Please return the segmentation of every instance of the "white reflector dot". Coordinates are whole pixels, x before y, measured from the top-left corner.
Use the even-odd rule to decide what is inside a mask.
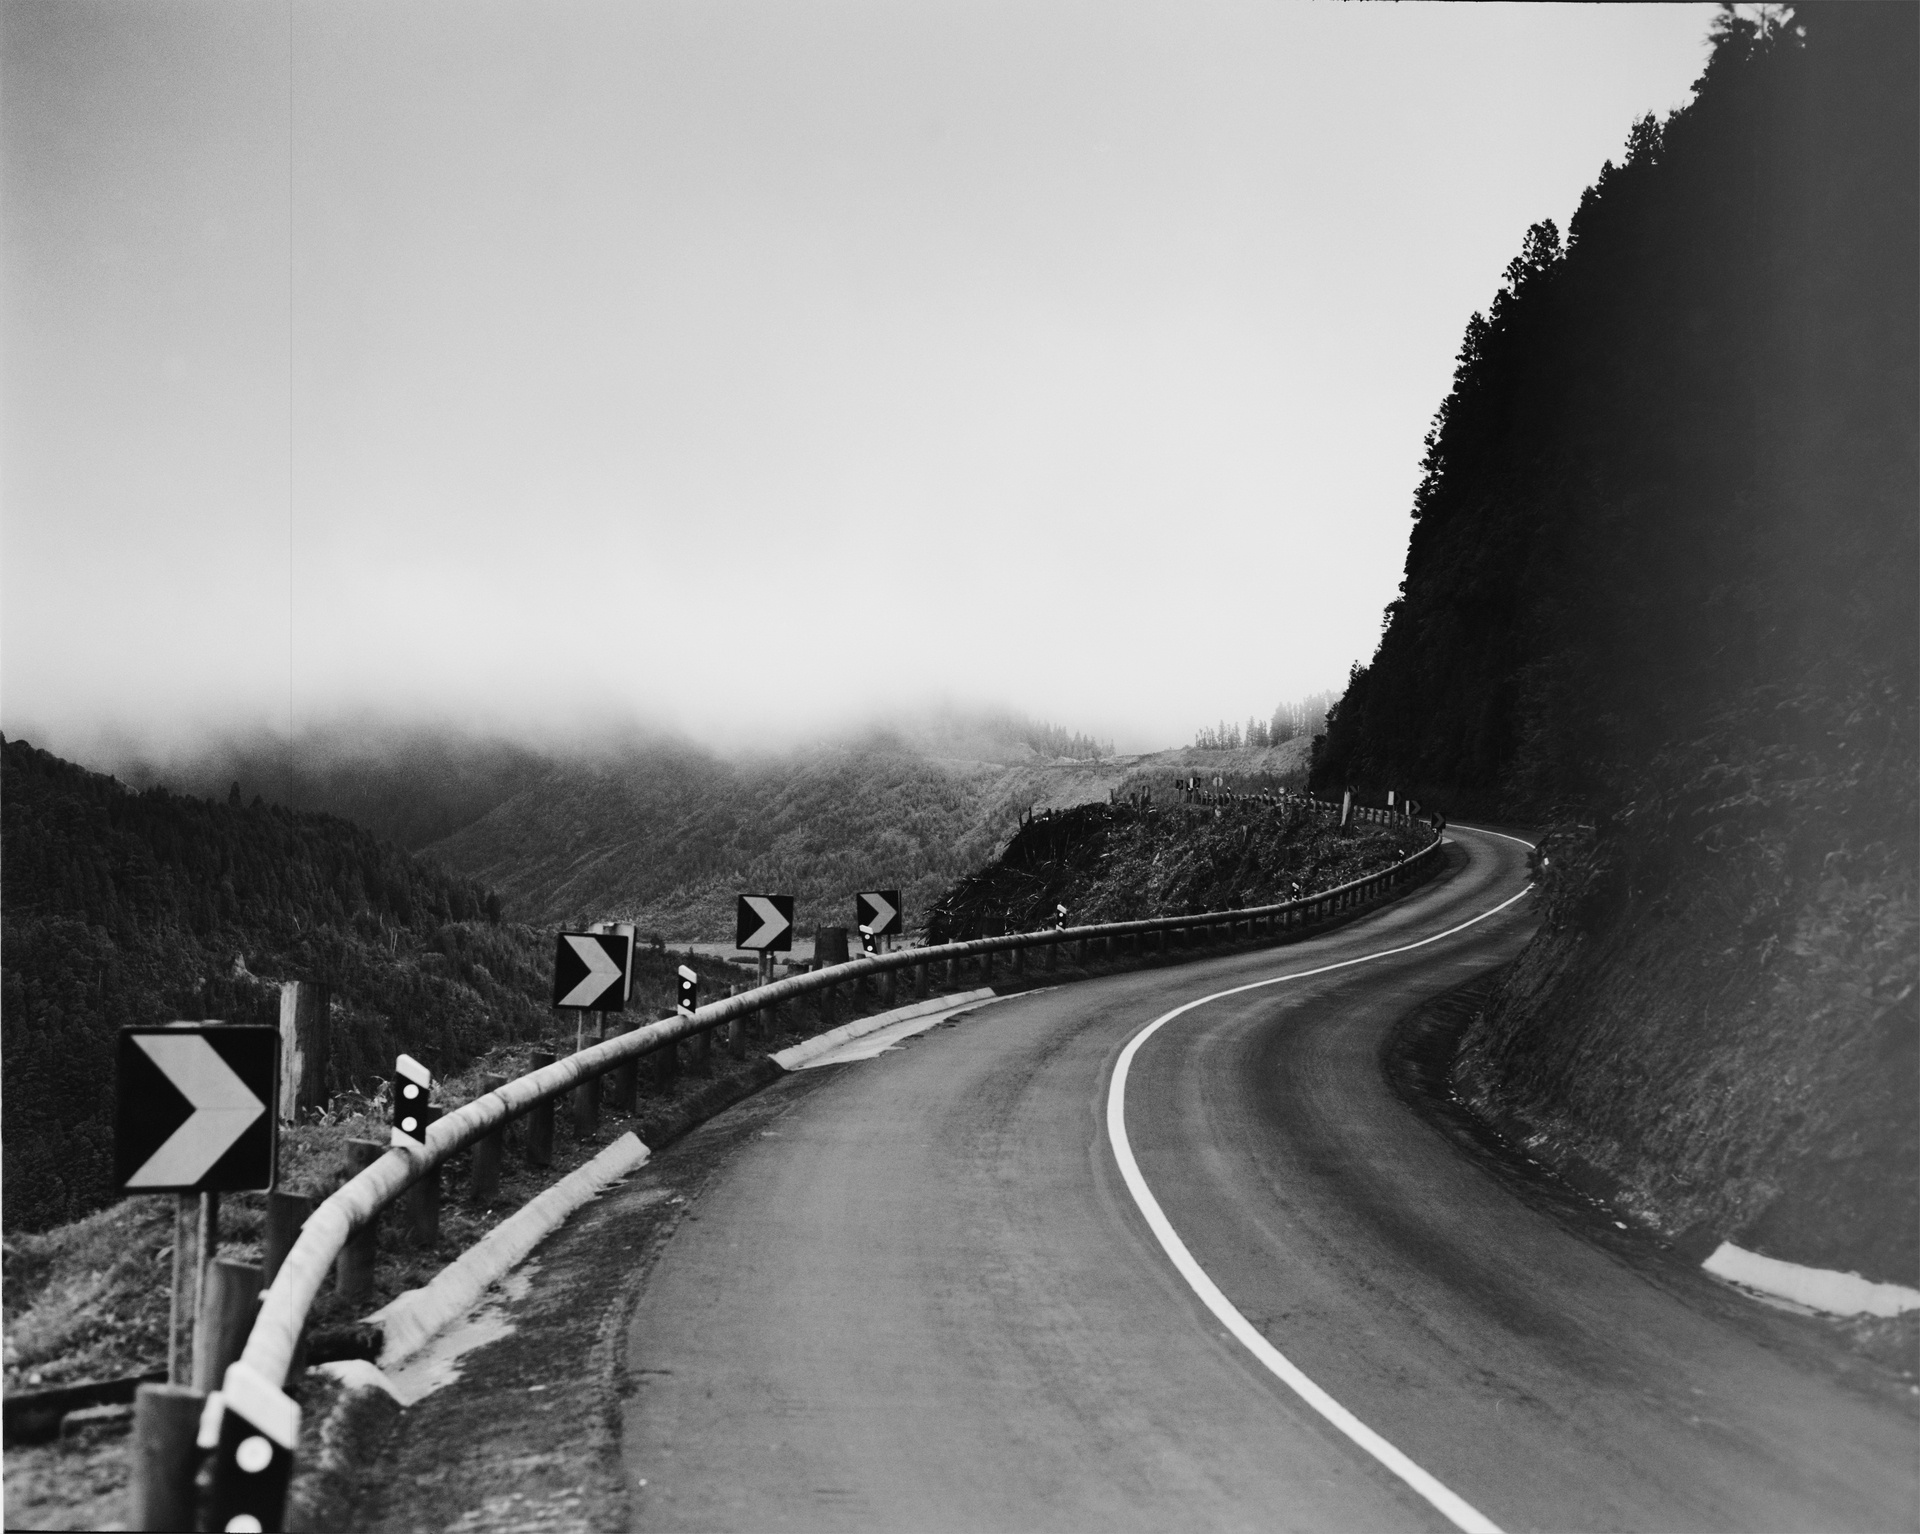
[[[266,1468],[272,1461],[273,1449],[267,1439],[256,1433],[243,1440],[237,1447],[235,1454],[236,1462],[241,1470],[251,1474],[258,1473]]]
[[[242,1513],[235,1516],[228,1521],[224,1528],[231,1534],[261,1534],[263,1525],[255,1515]]]

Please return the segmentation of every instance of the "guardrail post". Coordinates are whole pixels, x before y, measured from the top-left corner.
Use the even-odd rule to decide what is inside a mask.
[[[712,1033],[711,1027],[695,1033],[688,1037],[689,1055],[689,1068],[694,1074],[703,1075],[710,1074]]]
[[[743,1009],[727,1022],[726,1045],[728,1056],[735,1060],[743,1059],[746,1053],[745,1040],[746,1021],[748,1014]],[[737,996],[742,992],[742,986],[732,985],[729,992],[730,996]]]
[[[653,1074],[653,1083],[656,1090],[670,1093],[677,1079],[679,1062],[678,1040],[668,1042],[652,1050]]]
[[[441,1167],[435,1166],[408,1187],[405,1193],[411,1240],[416,1247],[430,1249],[438,1243],[441,1196]]]
[[[588,1139],[598,1130],[600,1078],[593,1074],[577,1082],[572,1093],[572,1111],[573,1127],[576,1138],[583,1141]]]
[[[128,1526],[141,1531],[177,1531],[197,1527],[198,1424],[206,1401],[202,1392],[178,1385],[142,1384],[136,1388],[132,1436],[132,1458]]]
[[[263,1248],[263,1283],[270,1285],[313,1209],[315,1203],[310,1197],[277,1191],[268,1193]]]
[[[983,984],[991,984],[993,978],[995,957],[995,950],[988,949],[981,954],[983,970]]]
[[[194,1342],[193,1390],[203,1393],[219,1387],[228,1365],[239,1358],[254,1319],[263,1285],[261,1267],[219,1258],[207,1268]]]
[[[885,972],[884,985],[885,1006],[890,1010],[898,1004],[898,981],[899,971],[895,969],[890,969]]]
[[[374,1216],[349,1238],[336,1260],[336,1287],[341,1297],[350,1303],[363,1302],[372,1292],[377,1251],[377,1216]],[[388,1147],[377,1141],[349,1139],[346,1144],[349,1180],[384,1155]]]
[[[915,965],[915,983],[916,999],[923,1000],[928,999],[930,987],[930,967],[927,961],[922,960]]]
[[[526,1153],[529,1166],[538,1168],[551,1166],[553,1155],[554,1125],[553,1099],[549,1098],[535,1104],[528,1112],[527,1121]],[[530,1072],[536,1072],[552,1065],[556,1058],[551,1049],[536,1049],[530,1055]]]
[[[1013,950],[1013,970],[1016,977],[1024,977],[1027,965],[1027,945],[1023,942]]]
[[[637,1090],[637,1061],[630,1057],[617,1065],[611,1074],[611,1108],[621,1115],[631,1117],[635,1111]],[[622,1013],[615,1034],[631,1032],[640,1025],[638,1019],[629,1019]]]
[[[503,1122],[474,1144],[471,1155],[468,1195],[470,1203],[483,1207],[492,1203],[498,1195],[506,1127]],[[505,1085],[508,1077],[498,1074],[488,1074],[482,1081],[483,1093],[496,1091]]]
[[[1047,940],[1047,968],[1050,973],[1057,971],[1059,963],[1059,953],[1061,941],[1057,936]]]
[[[838,983],[828,983],[822,987],[818,993],[819,1001],[819,1017],[823,1032],[836,1024]]]

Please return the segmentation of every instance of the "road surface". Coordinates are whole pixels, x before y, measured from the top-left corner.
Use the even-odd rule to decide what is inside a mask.
[[[621,1451],[635,1529],[1801,1529],[1911,1528],[1920,1522],[1914,1415],[1828,1363],[1809,1322],[1770,1314],[1683,1267],[1588,1237],[1407,1107],[1380,1069],[1382,1040],[1410,1009],[1518,952],[1534,921],[1520,843],[1456,827],[1446,875],[1378,914],[1306,943],[1087,982],[1006,1000],[871,1060],[830,1068],[736,1145],[662,1249],[630,1315]],[[1116,1106],[1115,1067],[1142,1029],[1188,1003],[1227,991],[1166,1021],[1130,1054]],[[1281,1375],[1289,1368],[1325,1393],[1318,1409]],[[1117,1126],[1138,1169],[1132,1188],[1116,1154]],[[1233,1334],[1234,1315],[1269,1357]]]

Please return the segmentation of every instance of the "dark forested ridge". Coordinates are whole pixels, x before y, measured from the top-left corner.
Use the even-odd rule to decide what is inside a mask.
[[[1461,812],[1529,814],[1629,797],[1653,753],[1696,736],[1728,706],[1768,712],[1768,729],[1812,740],[1856,714],[1913,698],[1916,680],[1916,179],[1912,6],[1820,6],[1763,39],[1746,19],[1726,14],[1693,102],[1667,119],[1635,124],[1621,164],[1604,166],[1562,237],[1550,222],[1534,226],[1487,313],[1470,320],[1450,393],[1430,432],[1402,589],[1371,664],[1357,670],[1333,715],[1316,766],[1316,786],[1400,787]]]
[[[1466,1039],[1455,1083],[1467,1099],[1610,1178],[1652,1220],[1798,1261],[1920,1282],[1920,921],[1916,921],[1916,700],[1920,678],[1920,7],[1812,6],[1764,25],[1724,10],[1693,102],[1661,123],[1645,118],[1584,197],[1564,241],[1550,223],[1534,227],[1487,314],[1470,321],[1451,392],[1430,433],[1402,588],[1370,664],[1356,669],[1315,753],[1316,786],[1406,790],[1455,814],[1497,814],[1546,826],[1543,931]]]
[[[0,742],[0,1019],[5,1125],[5,1225],[37,1229],[96,1209],[109,1194],[114,1037],[121,1025],[210,1017],[242,1022],[277,1019],[278,978],[315,978],[335,987],[334,1085],[371,1084],[403,1048],[441,1068],[460,1065],[490,1044],[542,1023],[547,954],[534,933],[500,923],[497,900],[471,880],[455,877],[338,818],[231,799],[220,802],[151,789],[140,793],[17,740]]]

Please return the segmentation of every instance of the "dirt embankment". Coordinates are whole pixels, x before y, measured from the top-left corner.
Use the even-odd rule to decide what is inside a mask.
[[[1679,786],[1639,796],[1622,815],[1592,827],[1565,826],[1543,841],[1544,925],[1486,1012],[1467,1030],[1453,1073],[1459,1095],[1541,1158],[1605,1174],[1618,1199],[1662,1229],[1708,1248],[1724,1238],[1771,1257],[1913,1286],[1920,1278],[1920,920],[1916,916],[1910,741],[1862,742],[1857,725],[1813,747],[1736,732],[1704,740],[1662,765],[1658,780]]]
[[[993,931],[1027,931],[1054,924],[1059,905],[1074,925],[1255,906],[1327,889],[1391,865],[1426,845],[1426,830],[1360,824],[1344,828],[1294,802],[1284,803],[1244,794],[1225,804],[1185,803],[1163,787],[1152,804],[1087,804],[1025,822],[996,861],[958,884],[929,913],[929,940],[937,942],[969,938]]]

